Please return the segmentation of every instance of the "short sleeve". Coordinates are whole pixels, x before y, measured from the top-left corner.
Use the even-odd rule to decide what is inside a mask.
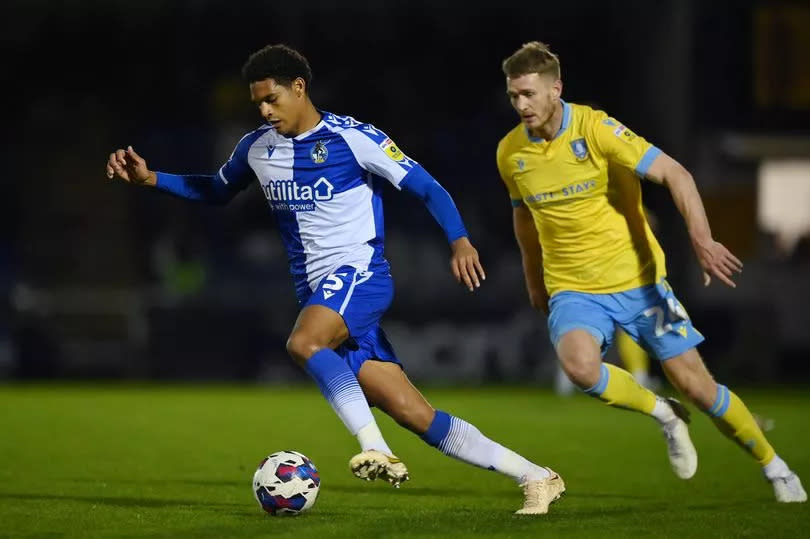
[[[630,130],[627,126],[603,112],[598,110],[591,124],[592,140],[597,150],[611,162],[632,170],[640,177],[644,177],[655,158],[661,154],[661,150]]]
[[[499,174],[506,187],[513,206],[516,207],[523,204],[522,197],[514,180],[512,167],[508,161],[506,149],[506,144],[505,140],[501,140],[497,147],[496,156],[496,161]]]

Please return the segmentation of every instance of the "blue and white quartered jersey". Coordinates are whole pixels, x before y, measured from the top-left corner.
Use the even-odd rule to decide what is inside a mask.
[[[158,173],[158,187],[185,197],[224,203],[257,178],[278,223],[299,300],[304,300],[325,276],[341,266],[348,265],[364,270],[380,271],[389,269],[383,254],[384,226],[381,192],[385,179],[399,189],[407,175],[417,180],[409,190],[421,195],[451,241],[467,234],[449,195],[413,160],[407,157],[387,135],[372,125],[358,122],[351,117],[322,112],[322,120],[312,129],[293,138],[285,137],[267,124],[246,135],[240,140],[231,156],[215,177],[176,176]],[[206,182],[189,182],[205,178]]]

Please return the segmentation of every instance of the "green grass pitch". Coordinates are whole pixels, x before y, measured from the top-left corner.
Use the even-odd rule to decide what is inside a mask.
[[[313,386],[292,388],[245,386],[130,386],[0,385],[0,536],[5,537],[370,537],[630,537],[800,537],[810,531],[810,505],[776,503],[755,462],[718,433],[705,415],[693,412],[692,434],[700,457],[698,473],[691,481],[679,481],[669,469],[663,440],[652,420],[633,413],[611,409],[584,396],[559,398],[540,388],[431,389],[425,392],[434,405],[473,422],[486,434],[539,463],[551,466],[564,477],[569,492],[545,517],[513,516],[523,497],[510,479],[447,458],[375,411],[389,443],[409,467],[412,479],[398,491],[385,484],[360,482],[349,473],[347,461],[359,448]],[[319,499],[311,511],[297,518],[265,516],[252,497],[250,481],[257,464],[266,455],[280,449],[300,450],[316,463],[323,479]],[[753,411],[776,420],[769,439],[810,488],[810,397],[805,390],[739,390]]]

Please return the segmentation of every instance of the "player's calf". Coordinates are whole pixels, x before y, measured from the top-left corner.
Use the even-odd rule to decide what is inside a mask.
[[[722,433],[734,441],[760,463],[764,474],[772,486],[776,500],[784,503],[805,502],[808,498],[799,478],[777,454],[765,436],[757,421],[740,398],[723,384],[715,384],[714,395],[711,404],[704,406],[704,411],[710,416],[717,427]]]

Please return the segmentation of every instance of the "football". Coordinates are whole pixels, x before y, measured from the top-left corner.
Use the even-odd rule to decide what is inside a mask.
[[[264,511],[272,515],[297,515],[311,508],[314,504],[319,493],[320,481],[319,473],[311,460],[301,453],[294,451],[281,451],[272,454],[262,460],[253,477],[252,488],[255,498]]]

